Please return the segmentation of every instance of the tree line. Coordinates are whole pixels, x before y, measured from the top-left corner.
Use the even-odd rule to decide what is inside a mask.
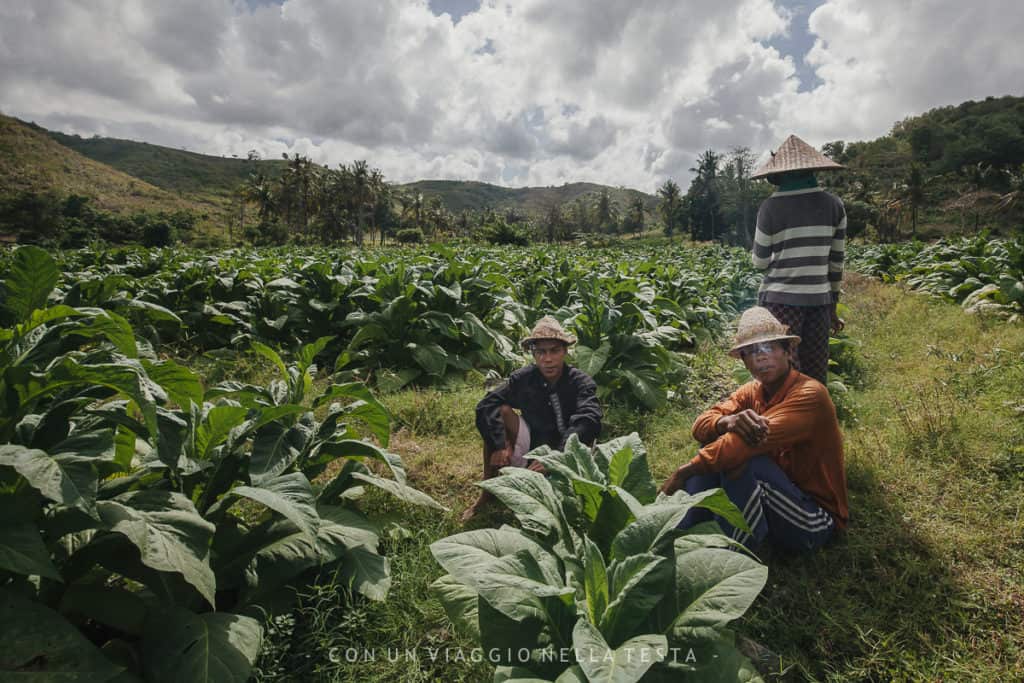
[[[561,241],[577,235],[640,233],[647,227],[648,213],[640,194],[623,205],[613,199],[608,188],[579,197],[570,202],[550,204],[542,215],[533,216],[513,207],[489,207],[451,212],[437,195],[426,195],[413,189],[401,189],[386,182],[382,172],[362,160],[332,168],[316,164],[303,155],[284,155],[288,166],[274,178],[254,164],[254,170],[236,191],[237,217],[228,230],[237,230],[247,239],[258,244],[293,242],[333,243],[346,240],[360,246],[367,242],[384,244],[388,239],[409,242],[456,237],[473,238],[494,243],[523,244],[535,241]],[[251,151],[250,161],[258,161],[260,157]]]

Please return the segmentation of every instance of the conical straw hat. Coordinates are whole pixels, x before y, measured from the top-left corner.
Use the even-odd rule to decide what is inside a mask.
[[[545,340],[553,340],[562,342],[568,345],[576,343],[577,339],[572,335],[567,333],[558,321],[558,320],[551,316],[543,316],[536,324],[530,336],[521,341],[521,347],[526,351],[530,350],[530,346],[535,342]]]
[[[748,309],[743,313],[740,319],[733,346],[729,351],[729,355],[735,358],[740,358],[739,350],[743,347],[762,342],[791,339],[799,344],[801,338],[796,335],[789,334],[789,328],[777,320],[767,308],[755,306]]]
[[[777,151],[772,153],[771,158],[751,175],[751,178],[758,178],[778,173],[802,170],[831,170],[844,168],[844,166],[833,161],[796,136],[791,134],[782,144]]]

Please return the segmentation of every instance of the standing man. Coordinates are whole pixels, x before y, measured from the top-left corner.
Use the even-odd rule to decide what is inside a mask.
[[[592,446],[600,432],[603,413],[596,395],[596,383],[586,373],[565,363],[568,347],[576,342],[576,338],[566,332],[555,318],[546,315],[535,326],[530,336],[521,341],[522,349],[531,353],[535,363],[516,371],[499,387],[488,393],[478,404],[476,410],[476,424],[484,442],[484,479],[492,478],[505,466],[527,467],[536,471],[544,471],[540,462],[525,459],[526,452],[543,445],[562,451],[570,434],[577,434],[582,443]],[[477,501],[465,511],[462,518],[464,522],[472,519],[492,497],[487,491],[482,491]]]
[[[702,445],[695,457],[681,467],[663,484],[661,491],[669,495],[683,488],[690,494],[721,487],[743,514],[752,535],[736,529],[720,518],[716,519],[725,533],[740,542],[756,548],[766,543],[794,550],[816,550],[848,523],[848,505],[842,438],[833,404],[825,387],[792,367],[790,358],[801,340],[762,307],[753,307],[742,314],[730,356],[741,358],[753,377],[727,399],[699,415],[692,428],[693,435]],[[696,508],[687,513],[680,526],[686,528],[711,519],[711,512]]]
[[[824,384],[827,378],[829,333],[839,332],[845,326],[836,311],[843,273],[847,221],[844,207],[840,199],[818,187],[814,171],[843,168],[793,134],[772,155],[770,160],[754,172],[750,178],[764,177],[779,188],[759,207],[752,255],[753,265],[766,273],[758,297],[758,303],[803,340],[792,359],[794,368]]]

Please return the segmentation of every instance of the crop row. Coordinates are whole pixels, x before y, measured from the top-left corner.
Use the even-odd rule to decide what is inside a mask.
[[[1020,320],[1024,310],[1024,238],[1006,239],[992,239],[985,235],[945,239],[930,244],[910,243],[869,245],[850,249],[851,266],[866,274],[891,282],[902,282],[910,287],[962,305],[968,313],[987,313],[1006,317],[1012,321]]]
[[[332,366],[340,378],[368,382],[385,391],[463,380],[469,370],[504,374],[524,361],[515,343],[541,315],[552,313],[580,338],[575,361],[596,378],[605,398],[636,406],[657,407],[685,377],[684,353],[701,340],[716,337],[743,306],[751,302],[758,280],[744,251],[719,247],[661,250],[645,247],[587,251],[567,247],[523,249],[469,248],[423,250],[394,249],[370,253],[321,249],[262,251],[232,250],[211,254],[169,249],[82,250],[61,255],[61,275],[48,303],[102,308],[122,315],[155,348],[179,348],[183,354],[224,349],[247,350],[253,340],[289,351],[318,338],[329,337],[318,359],[320,366]]]
[[[7,262],[0,339],[0,630],[6,644],[0,666],[7,675],[37,675],[44,680],[246,681],[260,649],[265,611],[286,608],[295,588],[324,571],[335,572],[366,598],[383,600],[391,581],[388,560],[378,553],[378,530],[354,503],[369,485],[409,502],[438,507],[429,497],[407,485],[401,458],[387,451],[390,416],[361,383],[336,383],[312,397],[313,360],[329,341],[326,337],[298,348],[292,364],[258,341],[251,348],[277,367],[280,375],[264,386],[229,382],[205,389],[195,372],[155,354],[151,344],[137,338],[129,321],[111,309],[67,305],[68,293],[52,291],[60,276],[54,260],[43,250],[23,246]]]

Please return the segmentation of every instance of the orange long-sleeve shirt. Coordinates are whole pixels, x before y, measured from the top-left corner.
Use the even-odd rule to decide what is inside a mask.
[[[754,455],[767,454],[774,460],[796,486],[813,497],[820,506],[832,514],[839,528],[846,528],[848,520],[847,490],[842,439],[834,406],[825,387],[817,381],[792,369],[780,389],[766,402],[761,383],[755,380],[744,384],[727,399],[704,412],[695,421],[692,429],[693,437],[704,445],[691,461],[706,471],[715,472],[727,471],[742,465]],[[718,434],[716,424],[721,417],[740,412],[748,408],[768,419],[769,426],[767,439],[756,446],[751,446],[735,433]]]

